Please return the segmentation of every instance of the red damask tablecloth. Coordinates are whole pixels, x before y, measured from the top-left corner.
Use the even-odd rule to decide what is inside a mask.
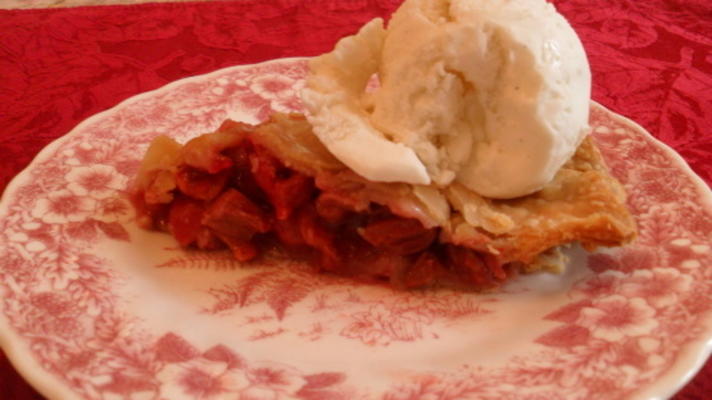
[[[91,115],[104,110],[133,95],[156,88],[174,80],[237,64],[252,63],[279,57],[315,55],[331,49],[338,38],[355,32],[361,24],[376,16],[387,16],[399,5],[400,0],[276,0],[269,2],[247,0],[232,2],[146,4],[142,5],[59,9],[0,11],[0,194],[12,177],[21,171],[43,147]],[[679,152],[709,185],[712,180],[712,3],[708,0],[559,0],[554,2],[579,33],[588,52],[594,77],[593,98],[618,113],[630,117]],[[20,378],[4,356],[0,355],[0,399],[43,399]],[[712,389],[712,365],[709,361],[697,377],[674,398],[679,400],[708,399]]]

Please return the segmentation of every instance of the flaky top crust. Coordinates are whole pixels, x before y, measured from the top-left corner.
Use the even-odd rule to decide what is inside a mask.
[[[456,183],[445,188],[399,183],[372,182],[360,177],[332,156],[313,134],[304,116],[275,114],[269,121],[258,126],[253,134],[253,138],[272,151],[285,165],[315,178],[316,186],[323,190],[337,193],[350,201],[354,208],[366,209],[372,202],[385,206],[397,215],[419,219],[426,227],[442,227],[440,240],[495,255],[502,263],[517,262],[532,266],[540,262],[540,256],[562,245],[578,242],[589,251],[599,246],[619,246],[631,242],[637,235],[634,219],[625,205],[626,196],[623,186],[609,172],[601,154],[590,136],[583,141],[572,158],[559,170],[554,179],[541,190],[533,194],[514,199],[500,200],[485,198]]]

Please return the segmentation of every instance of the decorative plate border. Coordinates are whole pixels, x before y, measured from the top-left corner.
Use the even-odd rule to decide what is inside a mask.
[[[44,395],[60,398],[181,398],[183,392],[204,397],[241,394],[244,398],[371,398],[373,393],[357,390],[344,371],[322,371],[308,373],[289,365],[245,360],[237,351],[219,344],[203,350],[173,331],[154,337],[136,328],[133,320],[120,312],[111,285],[120,285],[122,277],[106,266],[110,262],[91,251],[102,240],[130,241],[125,222],[130,212],[126,199],[119,196],[137,167],[136,156],[156,132],[167,131],[184,140],[200,128],[207,132],[227,117],[257,121],[274,111],[293,111],[301,107],[295,95],[305,71],[304,59],[287,59],[249,66],[233,67],[202,76],[185,79],[127,100],[113,109],[90,118],[50,145],[8,187],[2,202],[0,291],[3,295],[3,324],[0,341],[12,361]],[[614,174],[621,178],[630,193],[629,203],[641,226],[641,238],[635,245],[616,251],[591,255],[586,263],[597,275],[573,284],[569,303],[545,316],[552,327],[534,341],[539,350],[494,369],[469,364],[454,372],[403,372],[403,380],[378,395],[383,399],[456,398],[471,396],[502,399],[516,391],[518,398],[639,398],[673,394],[704,362],[712,347],[710,269],[712,258],[707,236],[712,229],[712,196],[706,185],[692,173],[681,157],[632,122],[593,103],[592,118],[596,138]],[[396,314],[384,304],[375,304],[352,314],[353,323],[340,331],[341,336],[372,346],[386,346],[393,340],[413,340],[429,322],[422,312]],[[181,112],[155,104],[152,99],[159,97],[168,105],[178,93],[184,98]],[[116,146],[113,136],[117,126],[135,133]],[[303,297],[271,308],[281,320],[286,308]],[[699,354],[679,356],[684,348],[698,348]],[[190,130],[175,129],[181,120],[190,120]],[[195,94],[194,104],[185,104],[186,92]],[[213,291],[217,305],[227,292]],[[473,312],[489,312],[477,305]],[[61,244],[71,242],[68,252]],[[648,385],[648,395],[639,389]]]

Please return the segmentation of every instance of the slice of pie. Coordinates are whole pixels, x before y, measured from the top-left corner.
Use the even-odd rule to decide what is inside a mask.
[[[236,259],[244,263],[258,258],[267,248],[279,247],[295,257],[308,257],[319,270],[359,278],[385,280],[400,288],[443,286],[480,290],[493,288],[520,272],[562,268],[565,260],[558,249],[576,241],[590,251],[599,246],[618,246],[630,242],[636,235],[635,223],[625,205],[625,193],[620,183],[609,174],[591,138],[585,139],[573,157],[547,186],[532,195],[503,201],[484,198],[456,183],[446,188],[398,183],[371,182],[359,176],[331,155],[313,133],[304,116],[277,114],[258,126],[226,120],[217,131],[194,138],[183,146],[164,136],[155,139],[146,154],[136,180],[133,198],[141,227],[170,232],[181,246],[210,250],[229,248]]]

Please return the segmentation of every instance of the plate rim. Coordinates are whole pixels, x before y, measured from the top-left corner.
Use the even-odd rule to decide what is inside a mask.
[[[670,398],[687,385],[701,370],[708,360],[712,358],[712,311],[708,311],[705,316],[708,337],[689,342],[681,348],[676,361],[672,364],[671,369],[680,363],[680,359],[692,359],[691,365],[679,374],[678,383],[675,387],[662,388],[655,390],[658,386],[663,386],[660,379],[634,393],[632,400],[662,400]],[[645,134],[652,144],[665,152],[667,157],[675,162],[692,182],[700,196],[699,201],[708,211],[712,213],[712,190],[702,178],[694,172],[687,161],[676,151],[670,146],[653,135],[642,126],[633,120],[612,110],[597,102],[591,100],[592,107],[598,107],[608,113],[612,118],[616,119],[639,132]],[[700,349],[698,353],[692,349],[694,343],[698,343]],[[690,353],[683,357],[679,357],[680,353]]]
[[[276,63],[289,63],[307,60],[311,57],[289,57],[268,60],[257,63],[235,65],[217,69],[203,74],[187,76],[167,83],[157,88],[133,95],[104,110],[87,117],[61,136],[56,138],[43,147],[24,168],[9,181],[0,198],[0,215],[6,215],[11,198],[20,184],[25,181],[33,168],[49,157],[65,142],[82,131],[84,127],[128,104],[169,91],[178,86],[194,80],[208,80],[213,76],[218,76],[229,70],[248,68]],[[4,310],[0,305],[0,347],[17,373],[42,395],[52,400],[83,400],[60,377],[45,370],[33,356],[25,341],[12,328],[5,317]],[[631,394],[630,399],[651,400],[665,399],[671,397],[689,383],[703,367],[712,354],[712,311],[708,311],[701,316],[706,323],[707,336],[686,343],[680,350],[665,379],[659,379]],[[618,113],[591,99],[590,104],[591,109],[598,108],[615,120],[639,133],[643,133],[651,144],[665,152],[666,157],[674,163],[686,177],[690,179],[698,193],[700,205],[707,211],[712,213],[712,190],[702,178],[694,172],[686,160],[670,146],[654,136],[634,120]],[[663,383],[674,377],[675,384]],[[679,364],[688,361],[683,365]]]

